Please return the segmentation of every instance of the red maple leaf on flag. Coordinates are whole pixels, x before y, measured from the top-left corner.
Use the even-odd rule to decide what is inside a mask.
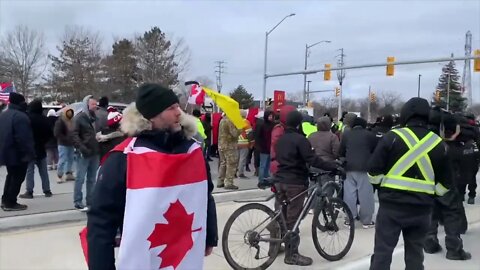
[[[163,245],[166,245],[165,249],[157,255],[162,258],[160,269],[165,267],[172,266],[175,270],[193,245],[192,233],[199,231],[203,228],[192,230],[192,226],[194,214],[188,214],[183,205],[178,199],[175,203],[171,203],[164,215],[165,219],[169,222],[167,224],[157,223],[147,240],[151,242],[150,249]]]

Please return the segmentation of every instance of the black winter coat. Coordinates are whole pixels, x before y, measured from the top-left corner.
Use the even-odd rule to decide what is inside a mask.
[[[43,111],[42,104],[40,100],[33,100],[28,106],[29,113],[28,114],[30,121],[32,129],[33,134],[35,151],[36,155],[35,158],[38,160],[46,158],[46,144],[53,136],[53,131],[50,127],[50,123],[46,116],[43,115]]]
[[[93,202],[88,213],[88,226],[89,270],[111,270],[115,269],[114,243],[117,230],[122,228],[124,216],[126,195],[126,168],[127,164],[126,155],[120,152],[113,152],[107,158],[100,169],[98,178],[103,180],[97,181],[93,196]],[[137,138],[134,146],[142,146],[162,152],[167,153],[186,153],[194,141],[185,139],[180,132],[174,135],[168,135],[167,133],[159,131],[144,131]],[[216,246],[218,240],[216,211],[214,199],[211,193],[213,189],[209,165],[205,162],[207,167],[208,189],[208,204],[207,213],[206,246]]]
[[[368,163],[368,172],[371,176],[386,175],[398,160],[408,151],[408,147],[400,137],[393,132],[387,132],[379,143],[376,148]],[[423,193],[413,192],[379,187],[378,197],[380,202],[390,206],[398,208],[402,210],[425,212],[427,208],[433,207],[434,201],[434,196]],[[435,183],[441,183],[445,188],[450,188],[452,179],[451,171],[452,171],[447,152],[447,148],[446,144],[442,142],[430,151],[428,155],[432,163],[435,176]],[[427,128],[426,123],[419,121],[411,121],[406,124],[420,140],[430,132]],[[411,178],[424,179],[417,165],[414,165],[403,175]]]
[[[58,120],[58,117],[56,116],[48,116],[47,119],[49,123],[49,129],[50,129],[52,134],[53,134],[56,121]],[[48,142],[47,141],[46,148],[48,149],[57,148],[57,140],[55,136],[52,136]]]
[[[1,113],[0,114],[0,165],[13,166],[18,165],[21,163],[29,162],[34,159],[35,155],[34,143],[31,124],[27,115],[22,107],[14,104],[9,104],[7,110]]]
[[[308,179],[309,171],[307,165],[310,166],[326,170],[333,170],[337,168],[334,162],[328,162],[315,155],[315,153],[310,143],[306,137],[297,130],[291,128],[287,128],[284,133],[279,139],[275,147],[276,155],[275,159],[279,163],[277,172],[275,174],[275,179],[281,183],[301,185],[308,185]]]
[[[95,120],[95,116],[90,116],[85,112],[80,112],[74,119],[74,130],[72,134],[72,138],[73,142],[75,148],[79,150],[81,154],[85,157],[90,157],[99,154],[99,147],[98,143],[96,139],[96,134],[94,124]]]
[[[365,129],[359,126],[356,126],[342,136],[339,153],[340,157],[345,157],[346,161],[346,171],[351,171],[366,172],[368,168],[367,164],[370,157],[374,150],[377,143],[376,137],[372,132]]]

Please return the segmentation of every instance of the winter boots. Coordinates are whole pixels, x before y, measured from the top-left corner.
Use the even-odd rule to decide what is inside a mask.
[[[286,237],[285,248],[285,256],[284,263],[290,265],[307,266],[312,264],[313,260],[310,258],[299,254],[298,249],[299,244],[300,242],[300,238],[298,234],[299,233],[291,233]]]

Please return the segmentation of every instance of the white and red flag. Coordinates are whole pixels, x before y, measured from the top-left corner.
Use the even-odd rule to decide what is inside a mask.
[[[188,102],[190,104],[201,105],[204,103],[205,99],[205,92],[201,86],[197,83],[192,83],[191,86],[190,97],[189,95]]]
[[[205,250],[207,207],[207,174],[201,147],[194,143],[186,154],[165,154],[143,147],[133,147],[136,139],[132,139],[125,151],[127,155],[127,187],[124,223],[117,267],[119,270],[134,269],[167,269],[171,270],[194,269],[203,269],[203,263]]]

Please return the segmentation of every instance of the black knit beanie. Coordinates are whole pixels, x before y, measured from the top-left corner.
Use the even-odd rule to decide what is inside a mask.
[[[20,105],[20,104],[25,102],[25,100],[24,96],[15,92],[11,92],[9,95],[9,101],[11,104]]]
[[[140,86],[137,93],[136,102],[136,106],[138,110],[146,119],[150,119],[154,117],[159,114],[172,105],[179,102],[178,98],[174,91],[163,86],[158,84],[148,83]]]

